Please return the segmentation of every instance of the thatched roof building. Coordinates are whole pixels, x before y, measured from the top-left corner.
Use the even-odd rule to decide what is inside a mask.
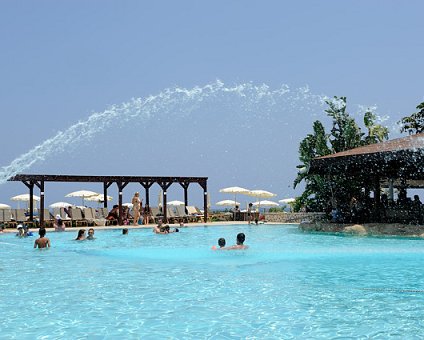
[[[364,175],[371,179],[378,179],[383,185],[392,179],[395,187],[399,185],[412,188],[424,188],[424,133],[421,133],[380,143],[364,146],[330,155],[316,158],[310,163],[309,173],[313,174],[328,175],[336,175],[340,173],[348,174],[353,177]]]

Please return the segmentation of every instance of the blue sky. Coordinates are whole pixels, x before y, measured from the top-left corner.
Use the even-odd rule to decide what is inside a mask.
[[[356,111],[359,105],[376,105],[380,115],[388,115],[390,124],[413,112],[417,104],[424,100],[422,81],[424,74],[422,63],[424,48],[422,15],[424,8],[423,1],[173,1],[42,1],[1,1],[0,6],[0,101],[2,144],[0,166],[7,166],[18,156],[95,112],[102,112],[111,105],[160,93],[165,88],[203,86],[219,79],[228,86],[249,82],[269,85],[272,90],[286,84],[292,89],[308,85],[312,94],[347,96],[351,111]],[[296,172],[298,141],[309,131],[315,116],[296,105],[285,123],[276,118],[263,126],[256,115],[244,115],[239,104],[228,104],[224,110],[219,99],[196,109],[184,121],[176,116],[153,118],[146,124],[131,122],[118,127],[113,124],[90,140],[86,140],[74,150],[50,155],[27,170],[28,173],[103,173],[183,176],[188,175],[209,176],[212,201],[229,198],[217,193],[219,188],[234,185],[274,191],[282,198],[297,194],[291,187]],[[18,182],[0,185],[0,202],[7,203],[10,196],[26,191]],[[64,196],[61,190],[54,188],[48,201],[61,200]],[[252,120],[246,133],[238,132],[243,119]],[[284,109],[271,108],[270,115],[284,114]],[[112,161],[103,159],[109,151],[113,153]],[[83,151],[88,148],[98,150],[92,154]],[[176,191],[173,198],[180,199],[181,193]]]

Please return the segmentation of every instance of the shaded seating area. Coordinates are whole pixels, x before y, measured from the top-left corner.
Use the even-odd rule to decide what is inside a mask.
[[[145,204],[150,205],[150,197],[149,193],[152,185],[156,184],[161,188],[163,197],[163,206],[167,207],[167,190],[173,184],[177,183],[182,187],[184,194],[184,201],[186,206],[188,201],[188,190],[190,185],[194,183],[199,185],[203,190],[203,203],[205,212],[203,220],[207,220],[207,177],[163,177],[141,176],[91,176],[69,175],[53,175],[19,174],[8,179],[8,181],[21,181],[29,190],[30,203],[29,212],[29,222],[34,223],[34,188],[37,187],[40,191],[40,208],[43,212],[45,200],[45,182],[51,182],[98,183],[103,185],[103,197],[108,197],[108,190],[112,184],[116,184],[118,191],[118,203],[119,211],[117,224],[123,225],[123,206],[122,202],[123,192],[126,186],[130,183],[139,183],[145,190]],[[78,225],[87,225],[89,221],[77,213],[78,216],[70,216],[72,222]],[[168,212],[165,208],[162,215],[165,222],[168,218]],[[39,224],[45,226],[44,214],[41,214]],[[159,214],[152,214],[157,222]],[[107,198],[104,201],[104,208],[107,208]]]
[[[309,174],[320,175],[331,185],[333,179],[342,176],[353,179],[361,183],[364,194],[360,197],[351,197],[352,203],[341,204],[337,208],[333,206],[334,214],[333,219],[343,222],[364,223],[386,223],[423,224],[423,206],[417,194],[408,194],[408,190],[413,189],[417,190],[424,189],[424,133],[405,137],[365,146],[313,159],[310,164]]]

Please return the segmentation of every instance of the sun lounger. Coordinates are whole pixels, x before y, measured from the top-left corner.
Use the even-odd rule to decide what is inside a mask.
[[[167,208],[167,213],[168,223],[177,223],[179,219],[174,210],[172,207],[168,207],[170,208]]]
[[[35,224],[35,222],[30,222],[25,214],[25,209],[15,209],[14,212],[15,220],[17,223],[18,224],[22,224],[28,226],[34,226]]]
[[[152,216],[154,219],[155,223],[157,223],[161,218],[163,221],[163,215],[160,211],[158,207],[152,207],[150,208],[151,210]],[[163,222],[165,222],[164,220]]]
[[[201,222],[202,220],[203,215],[198,212],[196,208],[197,207],[192,206],[188,206],[186,207],[189,218],[195,222]]]
[[[75,223],[75,226],[83,225],[88,226],[88,224],[87,220],[83,218],[82,213],[82,211],[78,208],[71,208],[71,213],[72,217],[71,218],[74,225]]]
[[[84,218],[87,222],[88,225],[95,225],[96,223],[96,217],[95,215],[96,213],[94,208],[84,208],[83,212],[84,216]]]
[[[185,207],[183,206],[176,206],[176,211],[177,215],[180,220],[182,219],[184,223],[188,223],[189,221],[189,217],[186,213],[185,211]]]
[[[11,210],[7,209],[3,209],[1,210],[0,211],[0,224],[2,224],[6,227],[16,227],[16,221],[13,220],[13,218]]]

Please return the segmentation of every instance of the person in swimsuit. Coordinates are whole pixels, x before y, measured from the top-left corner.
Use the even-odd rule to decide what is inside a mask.
[[[215,246],[212,247],[212,250],[218,250],[216,249],[220,250],[225,249],[226,241],[224,238],[219,238],[218,241],[219,248],[218,248]]]
[[[133,224],[138,226],[138,222],[140,218],[141,202],[139,196],[139,192],[136,192],[133,197],[132,200],[134,215],[134,220]]]
[[[94,229],[92,228],[91,227],[88,231],[88,235],[86,239],[89,240],[93,240],[95,239],[94,234]]]
[[[231,247],[225,249],[232,250],[246,249],[249,247],[246,245],[244,245],[245,238],[245,234],[243,233],[239,233],[238,235],[237,233],[236,245],[231,246]]]
[[[55,231],[65,231],[65,225],[62,220],[60,215],[58,215],[60,214],[56,215],[56,218],[54,223],[54,227]]]
[[[85,229],[80,229],[78,232],[77,238],[74,240],[82,241],[86,239],[85,234]]]
[[[36,248],[38,247],[39,249],[44,248],[49,248],[50,246],[50,241],[46,236],[45,238],[46,233],[46,229],[44,228],[40,228],[39,231],[39,238],[35,240],[34,244],[34,248]]]

